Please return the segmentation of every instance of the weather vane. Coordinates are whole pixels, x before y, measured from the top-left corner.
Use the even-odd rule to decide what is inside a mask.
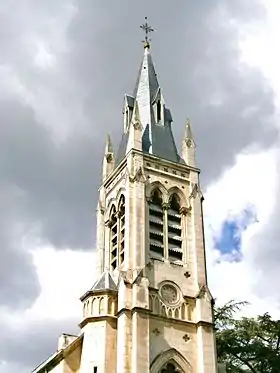
[[[140,28],[144,31],[145,35],[145,39],[143,40],[144,46],[144,48],[149,48],[150,46],[149,42],[152,40],[148,38],[149,34],[150,33],[154,31],[154,29],[149,25],[147,21],[147,17],[145,17],[145,23],[141,25],[140,24]]]

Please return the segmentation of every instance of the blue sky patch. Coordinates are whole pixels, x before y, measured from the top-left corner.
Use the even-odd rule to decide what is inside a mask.
[[[224,256],[228,256],[232,261],[237,261],[241,260],[242,256],[241,251],[242,237],[242,233],[253,223],[257,222],[257,218],[254,209],[245,209],[239,215],[230,217],[224,221],[222,227],[221,231],[220,236],[215,239],[215,246],[220,252]]]

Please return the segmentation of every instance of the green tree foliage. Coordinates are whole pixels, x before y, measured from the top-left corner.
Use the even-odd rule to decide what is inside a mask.
[[[226,364],[227,369],[227,373],[280,373],[280,321],[274,321],[268,313],[254,318],[248,318],[244,317],[237,319],[234,317],[237,311],[247,304],[247,302],[237,302],[231,301],[221,307],[214,308],[214,316],[217,346],[218,361]]]

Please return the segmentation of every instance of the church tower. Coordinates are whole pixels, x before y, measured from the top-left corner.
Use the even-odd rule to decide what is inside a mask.
[[[93,287],[81,297],[83,314],[80,324],[81,334],[75,339],[68,337],[69,342],[58,350],[63,352],[64,366],[59,372],[101,373],[217,373],[217,368],[212,308],[213,300],[207,285],[202,205],[203,197],[200,187],[199,174],[195,159],[196,145],[193,136],[190,121],[187,121],[180,155],[177,150],[172,131],[172,115],[166,105],[151,56],[148,34],[152,30],[146,22],[142,27],[146,33],[143,57],[133,94],[124,96],[123,121],[123,135],[117,151],[115,153],[110,137],[107,138],[103,163],[102,180],[97,208],[97,248],[99,255],[99,277]],[[76,358],[70,358],[73,354],[75,342],[79,349]],[[44,372],[44,365],[35,372]]]
[[[152,60],[149,41],[146,35],[143,57],[133,94],[124,97],[123,135],[118,150],[114,153],[111,141],[108,136],[103,163],[103,177],[97,211],[97,248],[100,254],[100,278],[91,290],[82,297],[84,313],[81,326],[84,337],[84,347],[81,359],[81,372],[147,373],[181,372],[188,373],[217,373],[214,335],[213,331],[212,298],[207,285],[202,208],[202,195],[199,182],[199,171],[195,162],[195,147],[190,122],[187,120],[181,155],[177,151],[171,128],[172,116],[166,105]],[[147,32],[151,31],[147,23],[142,26]]]

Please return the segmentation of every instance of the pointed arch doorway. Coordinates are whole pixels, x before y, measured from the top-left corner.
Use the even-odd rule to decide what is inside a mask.
[[[151,365],[151,369],[150,372],[153,373],[192,373],[193,371],[191,366],[189,362],[185,359],[183,355],[179,353],[176,349],[170,349],[158,355],[154,360]]]

